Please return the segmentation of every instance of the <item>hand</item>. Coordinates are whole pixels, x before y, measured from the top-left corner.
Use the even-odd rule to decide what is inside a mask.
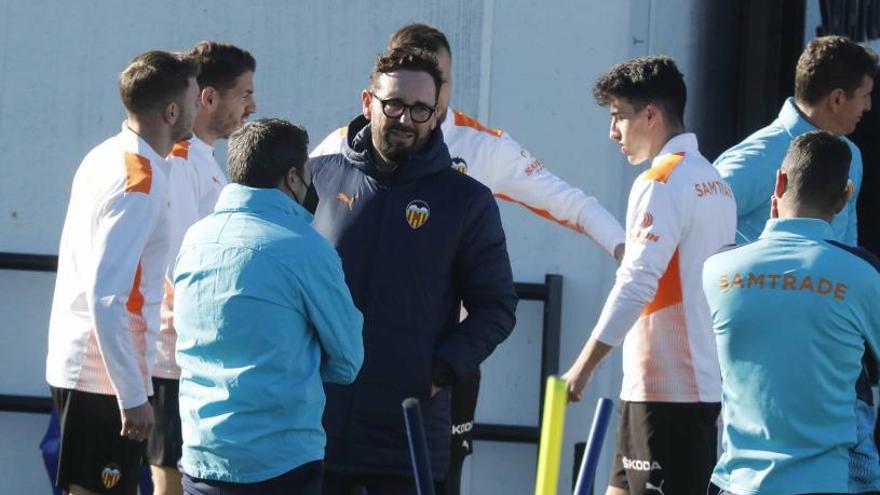
[[[583,398],[583,391],[591,376],[591,370],[577,362],[563,375],[561,379],[565,380],[568,393],[568,400],[571,402],[580,402]]]
[[[432,384],[431,389],[431,398],[433,399],[436,395],[438,393],[442,390],[441,388],[436,386],[437,385]]]
[[[624,243],[620,243],[615,247],[614,252],[614,257],[616,261],[617,261],[619,265],[621,263],[625,253],[625,245]]]
[[[120,435],[139,442],[146,440],[149,436],[155,423],[153,409],[149,401],[143,404],[136,407],[121,410],[122,427]]]

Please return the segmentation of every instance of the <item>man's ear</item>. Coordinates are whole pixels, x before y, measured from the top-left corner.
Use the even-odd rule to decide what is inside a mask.
[[[371,104],[372,100],[372,96],[368,90],[364,89],[362,92],[362,111],[363,115],[367,120],[371,120],[372,115]]]
[[[850,181],[848,181],[843,195],[834,205],[834,211],[835,215],[839,213],[843,210],[850,199],[854,193],[854,184]]]
[[[778,169],[776,175],[776,180],[774,190],[774,195],[777,199],[782,198],[785,193],[787,186],[788,178],[786,173],[782,169]]]
[[[831,110],[836,112],[846,101],[847,97],[845,90],[841,88],[836,88],[829,93],[828,98],[828,104]]]
[[[167,124],[172,125],[176,123],[180,115],[180,110],[179,106],[177,102],[172,101],[167,104],[164,109],[163,114],[163,121]]]
[[[208,86],[200,91],[200,103],[201,107],[208,109],[213,109],[217,101],[219,96],[217,91],[214,87]]]
[[[648,121],[648,126],[652,127],[657,124],[660,116],[658,112],[656,107],[652,104],[647,104],[643,110],[646,114],[646,117]]]

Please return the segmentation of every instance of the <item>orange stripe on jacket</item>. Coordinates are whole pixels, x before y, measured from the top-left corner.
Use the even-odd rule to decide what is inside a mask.
[[[135,275],[131,291],[128,298],[126,305],[127,310],[131,313],[139,316],[143,316],[142,311],[144,304],[144,297],[140,290],[142,268],[139,262]]]
[[[669,262],[665,272],[660,279],[658,285],[658,289],[653,300],[643,310],[642,315],[648,315],[675,304],[683,302],[679,257],[679,250],[677,247]]]
[[[183,140],[178,142],[173,146],[170,156],[178,157],[187,160],[188,158],[188,151],[191,143],[187,140]]]
[[[559,219],[553,216],[552,214],[545,210],[537,208],[520,201],[514,199],[504,194],[498,193],[494,194],[494,196],[499,199],[520,205],[540,216],[560,224],[573,230],[581,234],[585,234],[585,231],[580,226],[571,223],[565,220]]]
[[[458,110],[453,110],[454,118],[454,124],[457,126],[464,126],[472,128],[476,130],[488,133],[496,137],[502,137],[503,131],[486,127],[474,118],[469,116]]]
[[[141,192],[146,194],[150,194],[151,186],[152,173],[149,159],[140,155],[133,153],[125,152],[124,156],[126,169],[126,181],[125,192]]]
[[[653,166],[642,175],[642,180],[654,180],[659,182],[666,183],[676,167],[684,158],[684,153],[676,153],[668,155],[662,159],[661,163],[656,166]]]

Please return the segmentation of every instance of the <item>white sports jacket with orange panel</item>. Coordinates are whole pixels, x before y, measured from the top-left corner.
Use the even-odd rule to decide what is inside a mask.
[[[186,231],[195,223],[213,212],[221,191],[227,183],[225,175],[213,156],[214,147],[209,145],[194,135],[190,140],[178,142],[167,159],[171,166],[169,174],[169,191],[171,231],[170,252],[168,267],[165,274],[164,295],[162,303],[160,332],[158,336],[156,355],[152,376],[168,379],[180,379],[180,369],[175,360],[175,354],[177,335],[174,325],[173,314],[174,294],[173,283],[173,271],[177,255]]]
[[[142,405],[152,393],[150,372],[159,324],[164,275],[169,252],[169,240],[166,162],[139,136],[124,126],[122,132],[98,145],[85,157],[75,175],[60,244],[57,278],[50,321],[46,376],[49,384],[55,387],[116,396],[121,409]]]
[[[654,159],[650,169],[641,174],[633,184],[628,203],[626,252],[593,334],[598,341],[615,346],[623,342],[623,381],[620,399],[637,402],[720,402],[720,371],[711,318],[702,287],[703,262],[723,246],[734,242],[736,223],[736,209],[731,190],[713,166],[699,153],[696,135],[688,133],[673,137]]]

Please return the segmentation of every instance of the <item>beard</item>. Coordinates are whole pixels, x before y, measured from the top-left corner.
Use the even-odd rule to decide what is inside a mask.
[[[193,135],[193,119],[188,115],[181,115],[181,118],[179,118],[172,128],[172,136],[175,143],[183,140],[189,140]]]
[[[236,116],[226,113],[228,114],[219,115],[214,117],[210,125],[215,134],[225,139],[226,139],[243,125],[243,121],[251,114],[244,114]]]
[[[378,150],[385,160],[397,163],[402,163],[408,160],[411,155],[423,149],[429,138],[430,132],[420,135],[418,130],[414,127],[404,125],[399,122],[389,122],[381,131],[377,145]],[[395,142],[392,131],[405,132],[413,134],[413,138],[410,144]]]

